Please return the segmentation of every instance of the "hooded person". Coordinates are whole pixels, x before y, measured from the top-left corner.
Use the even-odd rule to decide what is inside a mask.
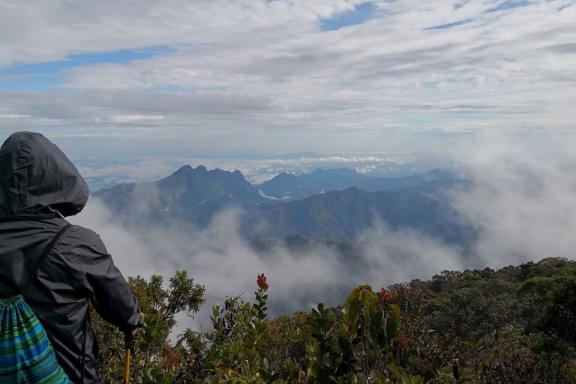
[[[115,266],[100,237],[91,230],[75,225],[70,226],[61,232],[69,224],[64,218],[79,213],[86,204],[89,194],[87,184],[72,163],[57,146],[38,133],[20,132],[11,135],[0,148],[0,298],[22,295],[45,329],[59,363],[72,383],[99,383],[97,342],[90,327],[90,305],[107,321],[128,333],[141,326],[142,320],[136,299],[123,276]],[[52,242],[56,234],[62,232],[60,236]]]

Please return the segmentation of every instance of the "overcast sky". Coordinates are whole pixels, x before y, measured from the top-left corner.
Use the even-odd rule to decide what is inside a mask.
[[[260,153],[310,151],[320,152],[418,150],[429,148],[440,152],[479,134],[503,133],[512,135],[571,134],[576,118],[576,8],[574,0],[219,0],[38,0],[34,1],[0,0],[0,137],[21,129],[41,131],[72,150],[103,154],[112,149],[143,152]]]

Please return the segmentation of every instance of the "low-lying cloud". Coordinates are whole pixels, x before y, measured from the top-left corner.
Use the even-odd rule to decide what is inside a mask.
[[[222,303],[226,296],[242,296],[249,301],[253,299],[252,293],[256,290],[256,274],[265,273],[270,284],[270,307],[275,314],[309,309],[320,302],[335,305],[341,303],[347,293],[353,286],[366,283],[381,287],[415,278],[424,278],[440,271],[437,266],[456,268],[460,267],[457,253],[441,243],[418,233],[390,231],[384,224],[379,224],[361,237],[356,254],[357,260],[344,260],[342,255],[335,247],[317,244],[292,250],[278,241],[264,251],[257,251],[240,234],[240,227],[242,211],[230,209],[217,214],[210,225],[204,229],[182,226],[159,226],[151,225],[137,230],[124,228],[108,209],[96,199],[92,199],[83,213],[74,219],[75,223],[91,228],[100,233],[119,268],[127,276],[160,274],[169,277],[177,270],[186,270],[200,283],[206,286],[207,302],[202,309],[196,322],[189,325],[206,327],[211,305]]]
[[[454,195],[454,205],[474,223],[479,230],[480,238],[476,248],[476,257],[485,264],[500,266],[548,257],[576,258],[576,238],[574,234],[576,227],[576,157],[573,150],[565,143],[558,142],[552,137],[541,137],[540,149],[528,149],[515,142],[507,140],[492,141],[486,148],[465,159],[464,168],[473,183],[469,190]]]
[[[240,235],[242,210],[226,210],[215,216],[210,225],[202,229],[178,225],[150,226],[136,230],[123,228],[110,212],[96,199],[92,199],[83,214],[75,218],[75,222],[92,228],[100,233],[124,275],[149,276],[155,273],[170,276],[177,270],[185,270],[207,289],[207,302],[193,324],[186,320],[181,324],[206,327],[211,305],[222,303],[225,297],[240,295],[250,301],[256,288],[255,279],[257,274],[264,272],[270,281],[270,305],[274,314],[306,310],[320,302],[335,305],[340,304],[351,287],[368,282],[377,288],[417,278],[426,279],[446,269],[497,267],[550,257],[575,258],[576,238],[572,235],[576,229],[576,162],[569,152],[556,153],[554,157],[538,155],[524,149],[515,149],[503,144],[500,149],[492,147],[462,160],[462,172],[470,181],[466,188],[451,191],[446,197],[478,229],[478,241],[473,247],[466,250],[412,230],[392,230],[379,221],[362,234],[355,245],[353,260],[335,247],[321,244],[298,248],[287,247],[281,243],[275,243],[265,250],[256,251],[251,244]]]
[[[94,229],[100,233],[117,265],[125,275],[150,277],[153,273],[169,277],[177,270],[187,270],[192,277],[207,287],[207,302],[198,318],[205,327],[211,305],[221,303],[226,296],[242,296],[249,300],[256,289],[256,275],[263,272],[267,275],[271,286],[271,306],[288,311],[305,309],[314,303],[315,298],[320,297],[330,300],[330,291],[341,289],[343,282],[349,286],[349,275],[331,248],[318,246],[308,252],[296,255],[281,246],[274,246],[265,254],[257,253],[239,233],[241,211],[227,210],[217,215],[207,229],[197,229],[183,226],[173,227],[149,226],[145,231],[135,232],[122,227],[109,211],[96,199],[92,199],[83,214],[75,218],[74,222]]]

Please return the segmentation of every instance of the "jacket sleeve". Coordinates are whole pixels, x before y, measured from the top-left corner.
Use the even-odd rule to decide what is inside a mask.
[[[111,256],[107,251],[100,237],[92,231],[79,226],[72,226],[67,232],[65,237],[70,246],[65,255],[70,267],[74,269],[78,277],[79,289],[83,289],[88,291],[92,303],[99,314],[108,322],[119,327],[123,332],[140,326],[140,313],[137,301],[128,284],[114,263]]]

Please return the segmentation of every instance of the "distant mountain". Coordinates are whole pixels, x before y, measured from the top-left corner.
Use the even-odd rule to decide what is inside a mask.
[[[188,165],[179,169],[171,175],[161,180],[151,183],[135,183],[121,184],[114,187],[96,192],[95,196],[99,198],[115,213],[129,222],[155,220],[165,221],[170,220],[183,220],[192,224],[202,226],[207,225],[214,213],[226,207],[246,207],[270,203],[269,199],[262,198],[259,193],[244,177],[240,171],[229,172],[217,169],[209,171],[202,165],[195,168]]]
[[[333,183],[329,180],[339,175],[341,179],[350,182],[355,179],[367,185],[386,187],[387,191],[371,192],[355,187],[334,191],[327,191],[298,200],[279,200],[267,197],[261,186],[253,187],[239,171],[230,172],[219,170],[208,171],[202,166],[195,168],[185,166],[166,178],[153,183],[123,184],[95,193],[116,215],[132,226],[149,223],[180,222],[202,227],[206,226],[217,212],[229,207],[244,208],[242,231],[247,238],[254,240],[258,238],[305,238],[342,243],[357,239],[360,234],[374,225],[375,220],[380,220],[393,229],[417,230],[451,243],[464,245],[469,244],[474,237],[474,232],[450,205],[443,192],[461,183],[439,173],[420,175],[407,178],[371,180],[353,171],[345,170],[318,171],[303,177],[283,174],[273,179],[277,191],[281,191],[282,180],[287,179],[286,186],[295,187],[294,179],[309,181],[307,190],[312,191],[313,186],[337,187],[345,181]],[[267,193],[275,193],[269,188]]]
[[[475,232],[449,203],[445,193],[448,188],[456,186],[458,182],[434,181],[415,186],[390,191],[370,192],[354,187],[341,191],[333,191],[278,205],[260,207],[258,219],[266,223],[270,235],[280,237],[300,236],[323,239],[338,242],[348,242],[356,239],[360,234],[374,225],[375,220],[381,220],[393,229],[411,229],[440,238],[449,243],[465,245],[471,244],[475,236]]]
[[[454,179],[454,175],[444,170],[435,170],[421,174],[395,178],[374,177],[361,174],[351,169],[318,169],[309,174],[299,175],[284,173],[278,175],[272,179],[257,186],[262,195],[271,198],[285,201],[302,199],[314,195],[330,191],[336,191],[354,187],[373,192],[393,190],[418,185],[429,181],[448,180]]]

